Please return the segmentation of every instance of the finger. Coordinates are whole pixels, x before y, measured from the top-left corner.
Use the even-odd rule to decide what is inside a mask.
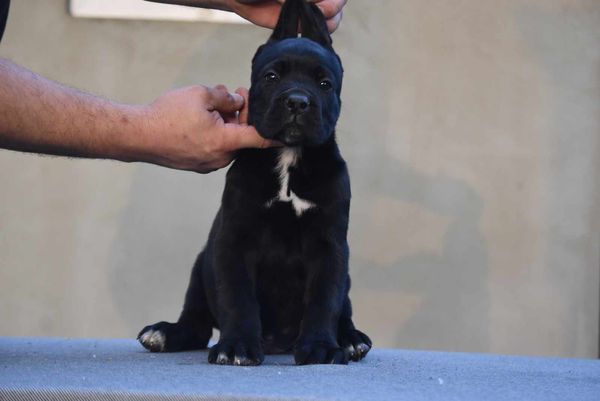
[[[238,94],[232,94],[225,90],[223,85],[217,87],[208,89],[207,107],[209,111],[215,110],[224,113],[231,113],[240,110],[244,104],[244,98]]]
[[[235,124],[225,124],[225,131],[222,138],[223,142],[222,146],[224,151],[233,151],[245,148],[256,148],[261,149],[271,147],[282,146],[277,142],[266,139],[259,135],[255,128],[249,125]]]
[[[247,124],[248,121],[249,105],[248,99],[249,93],[248,89],[241,87],[237,89],[236,89],[235,93],[238,94],[243,97],[244,101],[244,105],[240,111],[239,114],[239,123],[243,124]]]
[[[340,12],[332,18],[326,21],[327,27],[330,33],[333,33],[339,27],[342,17],[343,12]]]
[[[325,18],[329,20],[340,13],[347,2],[347,0],[310,0],[314,3],[319,7]]]

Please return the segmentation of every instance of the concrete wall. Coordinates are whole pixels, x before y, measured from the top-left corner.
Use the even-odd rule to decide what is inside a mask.
[[[349,1],[342,26],[333,39],[346,67],[343,113],[337,134],[351,170],[354,197],[350,227],[352,291],[357,324],[372,336],[377,346],[589,357],[598,356],[600,289],[600,3],[596,0],[560,0],[364,1]],[[147,323],[177,317],[193,260],[204,241],[222,190],[224,172],[203,176],[140,164],[60,159],[3,151],[0,160],[0,335],[132,337]],[[0,54],[58,81],[124,102],[148,102],[167,89],[194,83],[248,85],[250,57],[269,32],[252,26],[136,21],[84,20],[69,17],[65,0],[15,0]]]

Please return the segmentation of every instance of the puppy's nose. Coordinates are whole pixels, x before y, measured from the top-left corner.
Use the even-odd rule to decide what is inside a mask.
[[[292,93],[287,96],[285,100],[285,104],[289,111],[295,114],[299,114],[303,113],[307,111],[310,104],[309,98],[304,93]]]

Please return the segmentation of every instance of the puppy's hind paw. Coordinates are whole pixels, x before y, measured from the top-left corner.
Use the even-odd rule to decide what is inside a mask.
[[[259,340],[249,340],[238,339],[234,340],[221,340],[210,349],[208,360],[211,364],[243,366],[249,366],[260,365],[264,359],[264,354]]]
[[[338,341],[341,347],[347,350],[352,361],[358,361],[364,358],[371,349],[372,347],[372,341],[367,335],[356,329],[353,329],[346,332],[340,332],[338,336]]]

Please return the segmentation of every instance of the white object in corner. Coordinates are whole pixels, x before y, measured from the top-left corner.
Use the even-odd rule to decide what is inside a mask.
[[[149,2],[142,0],[70,0],[70,12],[74,17],[93,18],[130,19],[161,20],[190,21],[202,21],[224,23],[247,23],[247,21],[233,13],[222,11],[175,5],[161,4]]]

